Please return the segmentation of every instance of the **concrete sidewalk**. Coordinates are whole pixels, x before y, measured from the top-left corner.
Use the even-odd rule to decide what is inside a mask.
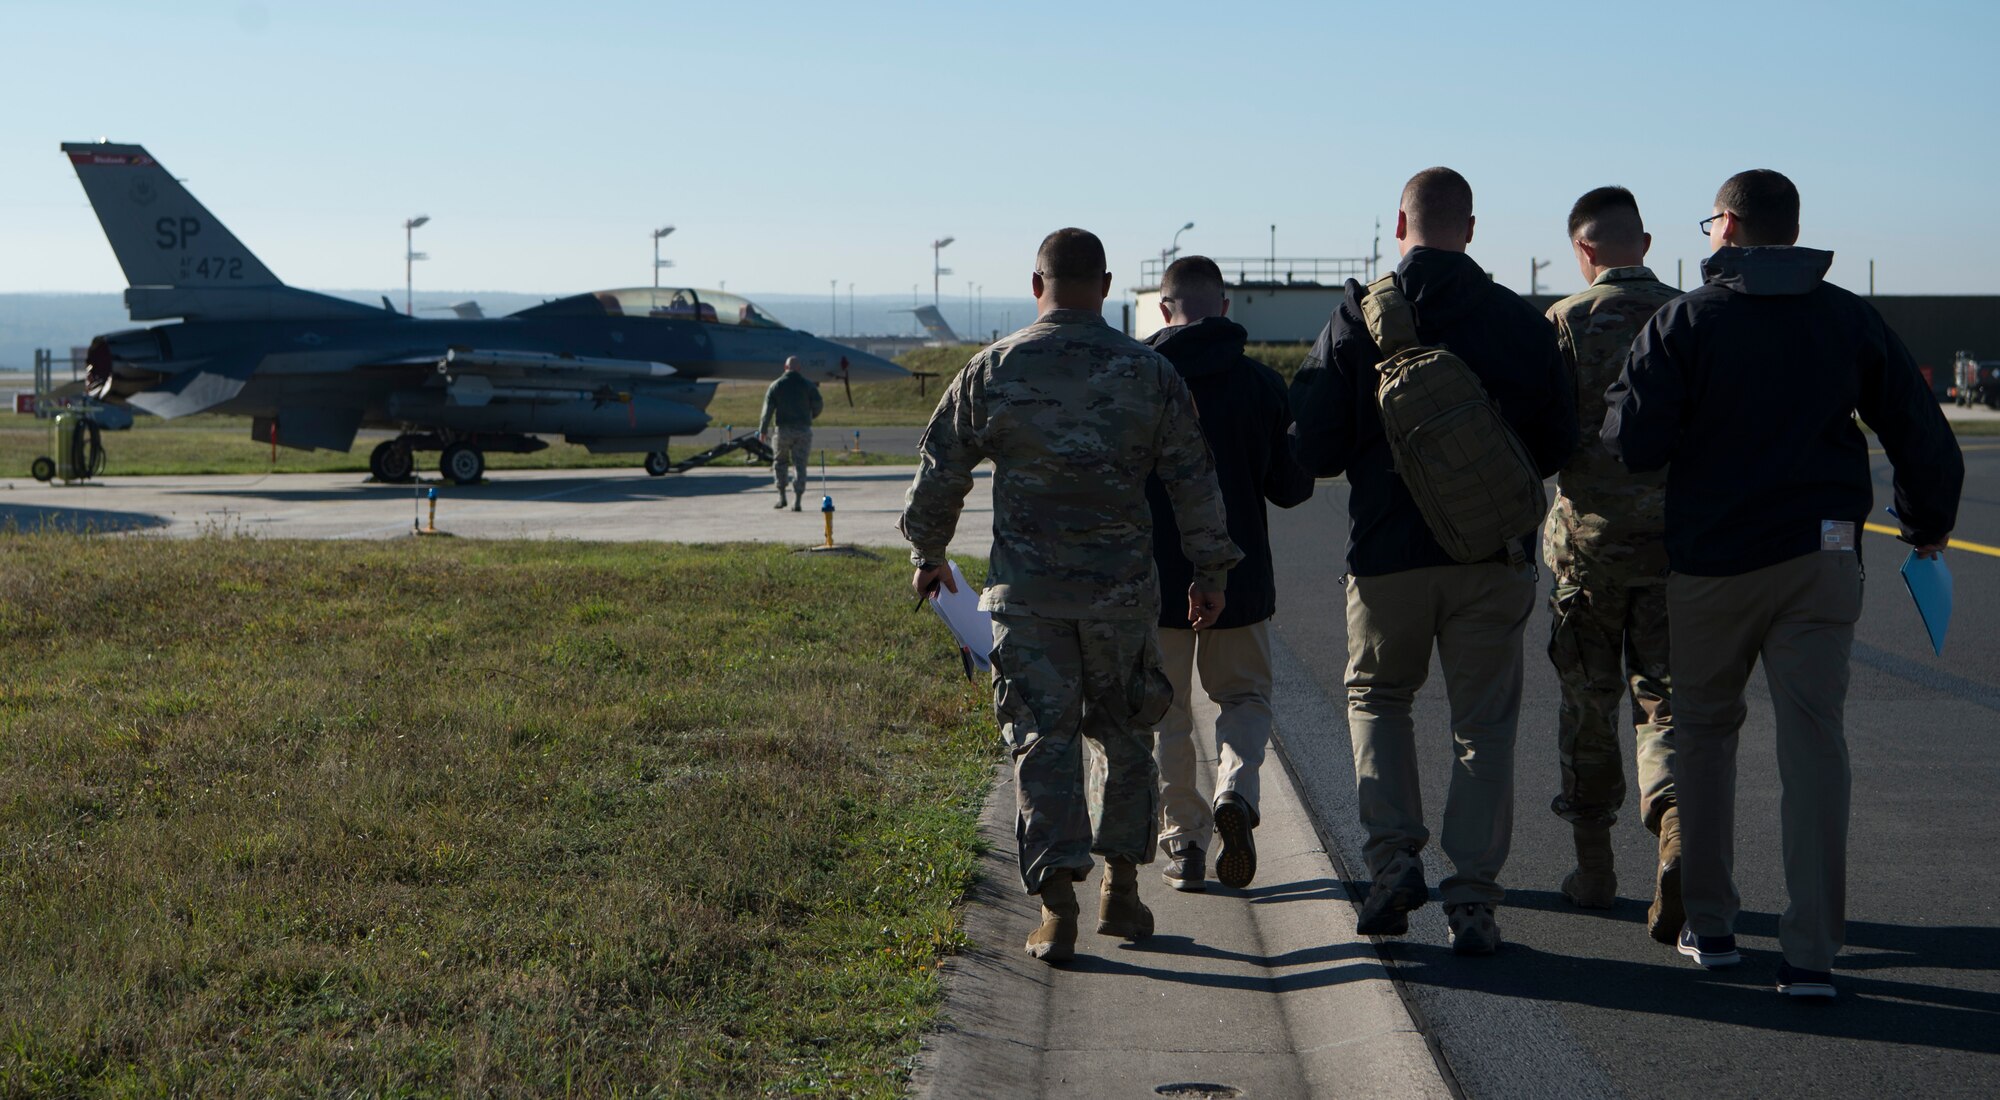
[[[1325,1097],[1446,1097],[1452,1093],[1368,938],[1356,935],[1352,906],[1277,751],[1266,757],[1256,880],[1243,892],[1225,889],[1211,879],[1206,893],[1178,893],[1161,882],[1162,861],[1140,869],[1141,895],[1156,914],[1156,935],[1136,945],[1095,934],[1095,905],[1103,865],[1077,889],[1084,913],[1077,957],[1054,967],[1028,957],[1021,944],[1039,920],[1039,905],[1021,891],[1015,856],[1013,783],[1004,766],[987,804],[981,832],[989,848],[965,916],[970,948],[947,966],[946,1027],[929,1036],[912,1086],[923,1097]]]
[[[115,477],[70,486],[41,484],[26,478],[0,481],[0,526],[131,532],[183,537],[215,534],[294,538],[390,538],[408,536],[414,522],[428,518],[427,490],[438,489],[438,529],[461,537],[705,542],[762,541],[812,545],[823,540],[822,492],[834,498],[836,542],[905,552],[908,546],[895,527],[915,467],[877,466],[831,468],[823,480],[815,471],[802,513],[772,509],[776,491],[766,467],[729,463],[655,479],[631,469],[496,470],[484,484],[461,486],[434,482],[381,486],[353,473],[195,476]],[[990,466],[980,468],[950,549],[956,554],[985,556],[991,544]]]

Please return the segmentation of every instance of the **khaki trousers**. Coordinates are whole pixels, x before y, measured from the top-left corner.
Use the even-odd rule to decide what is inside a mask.
[[[1537,597],[1531,572],[1497,562],[1424,568],[1375,577],[1350,577],[1347,582],[1348,714],[1356,770],[1360,818],[1368,834],[1363,853],[1371,875],[1381,875],[1400,853],[1418,853],[1427,842],[1417,769],[1411,704],[1427,677],[1433,646],[1443,668],[1454,746],[1454,761],[1443,819],[1441,846],[1456,871],[1438,886],[1444,903],[1497,902],[1503,893],[1497,878],[1509,852],[1514,797],[1513,757],[1522,691],[1524,627]]]
[[[1738,737],[1747,712],[1743,697],[1750,673],[1761,655],[1773,703],[1780,782],[1783,864],[1790,901],[1778,925],[1785,960],[1795,967],[1826,972],[1844,941],[1845,856],[1849,811],[1850,773],[1843,723],[1851,647],[1862,598],[1861,562],[1851,551],[1819,551],[1734,577],[1671,576],[1668,590],[1676,717],[1675,784],[1682,829],[1682,891],[1690,926],[1700,936],[1730,935],[1741,903],[1733,879],[1734,802]]]
[[[1249,803],[1254,821],[1260,793],[1259,772],[1273,724],[1269,622],[1231,629],[1161,629],[1158,635],[1164,670],[1173,688],[1173,701],[1154,730],[1154,756],[1158,767],[1162,804],[1161,850],[1170,856],[1173,845],[1190,840],[1206,851],[1210,846],[1213,827],[1211,802],[1201,794],[1198,783],[1204,760],[1193,735],[1192,682],[1197,671],[1205,695],[1220,709],[1215,724],[1216,764],[1212,787],[1215,796],[1233,791]]]

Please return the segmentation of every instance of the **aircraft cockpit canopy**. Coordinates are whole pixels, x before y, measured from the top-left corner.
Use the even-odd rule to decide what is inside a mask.
[[[624,317],[698,321],[708,323],[784,330],[784,325],[760,307],[744,298],[721,291],[665,287],[659,288],[643,287],[600,291],[556,299],[518,311],[515,316],[539,316]]]

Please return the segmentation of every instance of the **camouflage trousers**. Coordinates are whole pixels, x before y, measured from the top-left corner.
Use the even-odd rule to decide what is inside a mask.
[[[1562,786],[1550,809],[1572,823],[1614,824],[1627,792],[1620,742],[1622,738],[1621,706],[1628,692],[1632,698],[1640,813],[1648,830],[1658,834],[1662,814],[1676,802],[1672,775],[1674,750],[1666,586],[1660,583],[1632,586],[1609,583],[1581,584],[1575,575],[1557,574],[1550,602],[1554,621],[1548,650],[1562,686],[1557,732]]]
[[[771,439],[771,447],[774,454],[773,471],[777,488],[781,496],[786,492],[788,483],[788,465],[795,474],[795,493],[802,498],[806,491],[809,473],[812,433],[810,429],[800,430],[774,429]]]
[[[1017,798],[1017,848],[1023,885],[1033,895],[1051,874],[1068,873],[1080,881],[1093,869],[1092,852],[1141,864],[1151,861],[1158,820],[1156,772],[1152,751],[1152,728],[1171,700],[1171,687],[1163,672],[1151,621],[1072,620],[995,613],[992,657],[996,716],[1012,758]],[[1102,782],[1086,782],[1084,738],[1104,756]]]

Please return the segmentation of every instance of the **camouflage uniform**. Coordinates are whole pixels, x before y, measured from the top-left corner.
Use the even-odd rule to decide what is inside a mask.
[[[759,433],[770,432],[770,444],[774,453],[773,472],[781,499],[786,491],[788,464],[796,473],[796,494],[802,497],[806,490],[809,468],[813,421],[823,411],[823,401],[818,385],[796,371],[786,371],[767,388],[759,423]]]
[[[1605,449],[1597,434],[1605,411],[1603,393],[1619,376],[1637,333],[1660,307],[1679,294],[1641,265],[1608,269],[1587,290],[1553,304],[1547,312],[1577,384],[1581,445],[1560,473],[1558,491],[1544,531],[1545,557],[1553,578],[1550,654],[1562,684],[1559,737],[1562,788],[1551,809],[1572,823],[1610,826],[1627,793],[1618,735],[1620,705],[1628,689],[1635,705],[1636,756],[1642,819],[1657,834],[1662,814],[1673,805],[1671,687],[1665,590],[1664,507],[1666,471],[1633,475]]]
[[[920,443],[920,464],[899,523],[919,567],[943,563],[977,464],[993,459],[993,551],[982,607],[994,614],[994,709],[1013,759],[1017,791],[1019,868],[1030,894],[1058,870],[1082,880],[1091,870],[1093,852],[1137,863],[1151,862],[1158,817],[1151,730],[1172,697],[1154,636],[1158,605],[1145,478],[1156,473],[1167,488],[1198,585],[1219,592],[1240,552],[1229,538],[1211,457],[1183,380],[1167,359],[1107,326],[1096,312],[1058,309],[976,354],[943,395]],[[1093,741],[1105,757],[1106,781],[1086,784],[1080,735]]]

